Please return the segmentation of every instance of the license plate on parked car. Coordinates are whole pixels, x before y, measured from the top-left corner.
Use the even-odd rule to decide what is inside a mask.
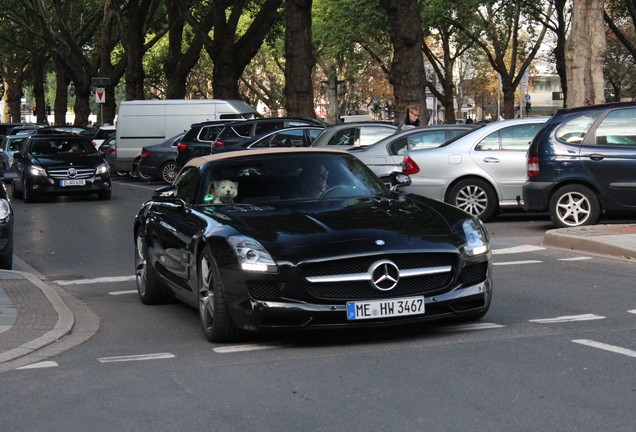
[[[407,298],[378,300],[359,302],[347,302],[347,318],[350,320],[369,319],[422,314],[425,312],[425,301],[423,296]]]
[[[84,179],[74,179],[70,180],[61,180],[59,184],[63,187],[68,186],[85,186],[86,182]]]

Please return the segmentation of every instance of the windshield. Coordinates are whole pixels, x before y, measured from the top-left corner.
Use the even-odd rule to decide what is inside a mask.
[[[87,141],[81,138],[41,138],[37,139],[34,139],[30,145],[29,153],[34,156],[45,155],[83,154],[91,154],[96,153],[96,149]]]
[[[203,166],[196,201],[200,204],[258,204],[284,202],[295,202],[315,200],[342,199],[385,196],[389,191],[386,187],[371,170],[353,156],[337,154],[320,153],[284,154],[279,153],[215,161]]]

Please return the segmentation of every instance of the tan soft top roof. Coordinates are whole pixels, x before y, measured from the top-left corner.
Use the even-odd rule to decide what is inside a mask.
[[[344,150],[321,148],[275,148],[261,149],[245,150],[226,152],[194,158],[188,161],[185,166],[186,167],[190,166],[199,167],[206,162],[227,159],[231,159],[249,156],[278,154],[279,155],[313,153],[351,154]]]

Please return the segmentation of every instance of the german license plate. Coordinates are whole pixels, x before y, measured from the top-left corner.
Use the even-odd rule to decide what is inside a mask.
[[[63,187],[70,186],[85,186],[86,182],[84,179],[73,179],[69,180],[61,180],[59,184]]]
[[[378,300],[361,302],[347,302],[347,316],[348,320],[354,320],[380,318],[423,314],[425,311],[425,301],[423,296],[407,298]]]

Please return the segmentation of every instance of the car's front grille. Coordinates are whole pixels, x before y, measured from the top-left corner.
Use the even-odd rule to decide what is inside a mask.
[[[276,282],[248,281],[247,282],[247,286],[250,297],[256,300],[267,301],[278,300],[281,298],[280,291]]]
[[[485,281],[487,277],[488,266],[488,262],[484,262],[482,263],[468,265],[462,269],[460,280],[463,284],[463,286],[470,286]]]
[[[49,176],[54,179],[64,180],[65,179],[84,179],[91,178],[96,173],[94,168],[77,168],[69,167],[71,168],[55,169],[49,169],[48,172]]]
[[[305,264],[301,267],[306,280],[309,293],[316,298],[333,300],[338,299],[347,300],[396,297],[440,293],[449,288],[454,276],[457,260],[457,256],[453,254],[425,253],[393,254],[378,256],[368,256]],[[375,287],[372,280],[371,271],[374,263],[380,261],[391,261],[399,270],[400,276],[396,285],[389,290],[382,290]]]

